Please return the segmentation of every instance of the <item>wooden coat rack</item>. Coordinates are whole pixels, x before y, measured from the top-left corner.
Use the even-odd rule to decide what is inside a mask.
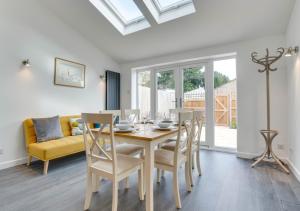
[[[278,131],[276,130],[272,130],[270,124],[270,80],[269,78],[270,72],[275,71],[278,69],[276,68],[271,68],[271,65],[281,58],[285,51],[284,48],[279,48],[278,47],[277,52],[278,55],[275,56],[271,56],[268,49],[266,49],[266,56],[259,59],[257,58],[258,54],[257,52],[252,52],[251,57],[253,62],[263,66],[265,68],[263,69],[259,69],[258,72],[261,73],[266,73],[266,83],[267,105],[267,129],[263,130],[259,130],[264,139],[266,144],[266,148],[262,155],[258,156],[252,166],[253,167],[262,161],[266,158],[269,159],[273,159],[285,172],[289,174],[289,171],[283,161],[277,157],[275,153],[273,152],[272,145],[273,139],[278,135]]]

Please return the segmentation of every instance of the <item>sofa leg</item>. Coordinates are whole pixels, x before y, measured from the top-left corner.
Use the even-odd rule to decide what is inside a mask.
[[[44,167],[43,174],[46,175],[47,175],[48,170],[49,160],[45,161],[44,162]]]
[[[30,165],[32,160],[32,156],[30,155],[28,155],[27,167],[28,166]]]

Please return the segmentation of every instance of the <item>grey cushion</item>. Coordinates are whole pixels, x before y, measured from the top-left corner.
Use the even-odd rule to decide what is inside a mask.
[[[59,116],[54,116],[56,117],[46,118],[36,118],[32,119],[33,121],[34,126],[37,139],[37,142],[44,142],[50,140],[61,138],[63,137]]]

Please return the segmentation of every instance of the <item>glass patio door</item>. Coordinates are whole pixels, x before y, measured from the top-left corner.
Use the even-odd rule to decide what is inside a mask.
[[[178,97],[178,73],[177,68],[164,68],[166,69],[161,69],[156,71],[155,76],[156,74],[156,110],[155,115],[156,113],[156,118],[165,118],[169,117],[169,109],[171,109],[178,108],[179,104]]]
[[[201,134],[201,144],[213,148],[221,148],[227,149],[236,148],[236,109],[235,92],[230,92],[231,94],[228,98],[227,93],[229,89],[235,91],[235,70],[231,70],[230,74],[224,71],[226,70],[226,65],[222,63],[216,72],[216,60],[206,60],[201,63],[186,65],[180,65],[158,69],[154,71],[153,76],[155,80],[152,93],[154,97],[153,114],[153,118],[160,118],[169,117],[169,110],[175,108],[192,109],[202,110],[204,114],[204,123]]]
[[[201,144],[209,146],[212,146],[213,140],[213,102],[212,104],[213,96],[213,87],[212,89],[213,71],[208,71],[212,74],[207,74],[207,63],[199,64],[185,66],[181,66],[171,67],[155,70],[155,99],[156,103],[155,110],[155,118],[160,118],[169,117],[169,110],[177,108],[192,109],[203,110],[204,114],[204,125],[201,134]],[[204,82],[211,80],[211,83],[206,83]],[[207,88],[212,90],[210,92]]]
[[[179,91],[180,95],[179,100],[179,104],[180,108],[195,110],[202,110],[204,115],[204,124],[201,133],[201,144],[209,146],[210,144],[208,136],[206,135],[207,127],[206,121],[207,115],[206,116],[207,110],[207,95],[208,93],[206,89],[207,74],[206,73],[206,64],[193,64],[195,65],[181,66],[179,69],[180,74],[179,79]]]

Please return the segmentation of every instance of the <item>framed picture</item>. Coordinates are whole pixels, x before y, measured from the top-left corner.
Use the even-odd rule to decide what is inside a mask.
[[[55,65],[54,84],[57,85],[66,86],[70,87],[85,88],[85,72],[86,66],[82,64],[59,58],[55,58]]]

